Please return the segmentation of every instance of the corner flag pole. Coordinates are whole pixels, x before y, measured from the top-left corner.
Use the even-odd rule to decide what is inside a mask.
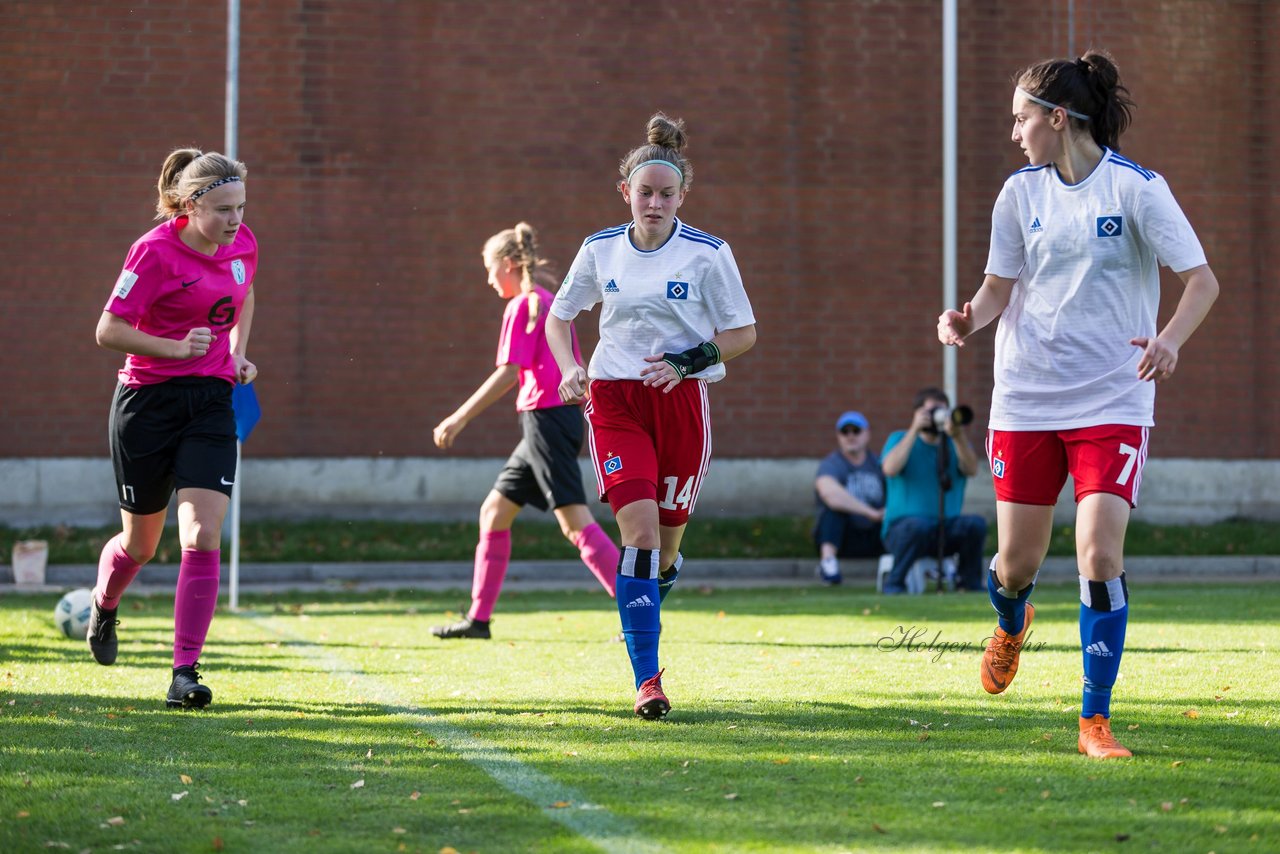
[[[228,0],[226,92],[224,155],[233,160],[237,159],[240,17],[240,0]],[[231,499],[231,539],[229,607],[233,611],[238,609],[239,579],[241,482],[241,450],[244,438],[238,428],[236,467]]]
[[[225,134],[224,155],[233,160],[237,158],[239,58],[240,26],[240,0],[228,0],[227,53],[225,120]]]

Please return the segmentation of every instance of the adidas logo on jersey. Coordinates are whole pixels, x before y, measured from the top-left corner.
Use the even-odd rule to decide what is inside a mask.
[[[604,293],[609,294],[616,294],[620,292],[620,290],[615,281],[612,278],[606,285],[603,290]]]
[[[654,607],[655,603],[646,593],[628,603],[625,608],[642,607]]]
[[[1103,657],[1114,657],[1113,653],[1104,642],[1100,641],[1089,645],[1085,649],[1085,653]]]
[[[1039,233],[1043,231],[1043,228],[1038,217],[1038,216],[1033,218],[1029,228],[1029,233]]]

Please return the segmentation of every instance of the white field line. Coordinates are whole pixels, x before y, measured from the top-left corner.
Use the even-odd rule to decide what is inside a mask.
[[[241,611],[239,615],[248,617],[271,632],[288,640],[289,648],[325,670],[351,694],[374,700],[407,725],[424,730],[442,746],[482,770],[504,789],[536,806],[549,818],[565,826],[592,844],[607,852],[660,852],[664,850],[659,844],[642,836],[629,822],[590,802],[583,794],[523,763],[499,747],[420,709],[406,690],[370,675],[324,646],[299,635],[278,619],[250,611]],[[571,805],[560,809],[551,805],[565,801]]]

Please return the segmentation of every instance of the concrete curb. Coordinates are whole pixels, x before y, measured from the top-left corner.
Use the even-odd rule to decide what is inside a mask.
[[[433,590],[468,590],[471,584],[472,566],[470,561],[434,562],[319,563],[242,563],[239,583],[244,590],[419,588]],[[1280,556],[1223,556],[1183,558],[1137,556],[1126,559],[1126,571],[1131,581],[1280,581]],[[686,577],[693,584],[717,586],[785,586],[816,583],[813,558],[722,560],[690,560]],[[507,589],[593,589],[598,584],[577,561],[513,561],[507,571]],[[47,568],[45,586],[15,586],[11,566],[0,564],[0,595],[25,592],[53,592],[78,587],[92,587],[96,580],[96,565],[54,565]],[[177,564],[144,566],[135,582],[141,589],[171,590],[177,578]],[[876,563],[871,560],[847,560],[840,562],[847,584],[874,584]],[[1069,581],[1078,577],[1074,558],[1049,558],[1041,569],[1041,581]],[[223,561],[222,585],[229,585],[229,567]]]

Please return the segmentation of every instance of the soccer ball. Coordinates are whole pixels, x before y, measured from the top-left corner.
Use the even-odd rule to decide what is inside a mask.
[[[86,588],[79,588],[66,593],[56,605],[54,613],[54,623],[65,636],[74,640],[85,640],[87,636],[92,602],[92,592]]]

